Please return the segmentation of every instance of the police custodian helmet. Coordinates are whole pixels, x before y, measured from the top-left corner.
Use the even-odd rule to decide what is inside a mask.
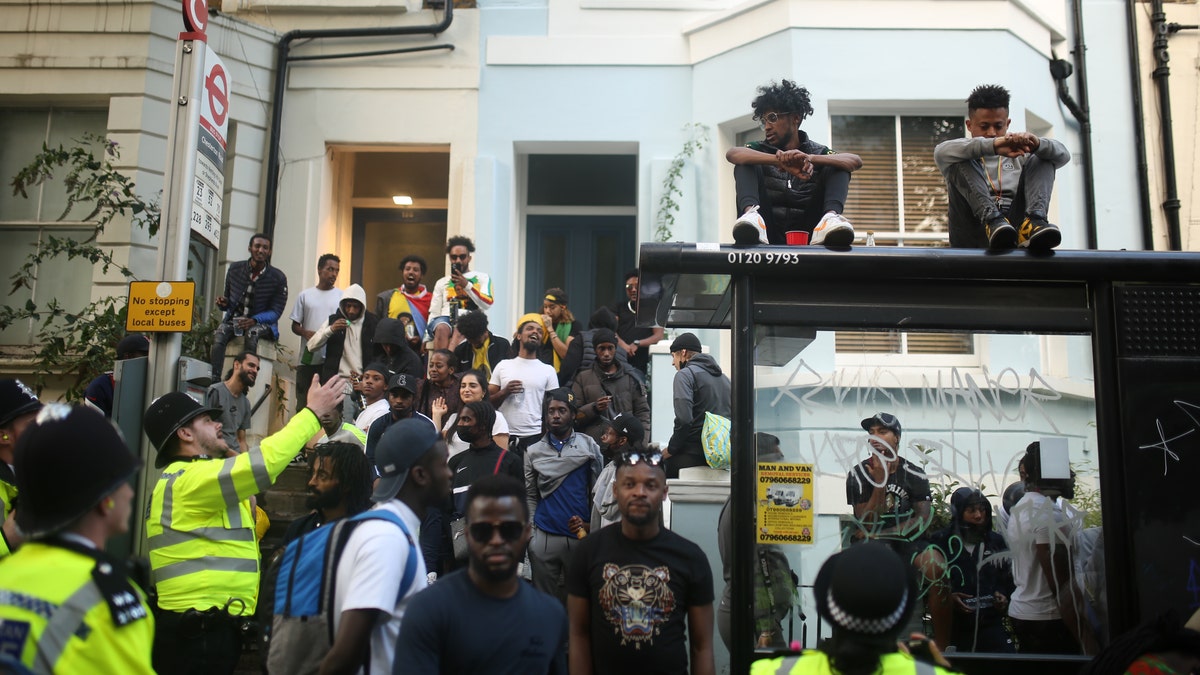
[[[144,431],[157,451],[154,467],[163,468],[171,461],[171,454],[164,452],[165,447],[179,429],[201,414],[208,414],[216,418],[223,412],[221,408],[203,406],[185,393],[179,392],[171,392],[154,400],[146,411],[143,421]]]
[[[34,421],[21,436],[14,451],[14,470],[21,505],[16,514],[17,524],[29,539],[36,539],[53,534],[72,524],[133,475],[142,464],[129,449],[115,426],[99,412],[84,406],[49,404],[41,409]]]

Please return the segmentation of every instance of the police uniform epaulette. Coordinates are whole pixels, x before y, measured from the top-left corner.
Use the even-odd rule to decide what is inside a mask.
[[[124,565],[114,560],[104,552],[90,548],[79,543],[61,539],[54,539],[44,542],[94,559],[96,563],[91,573],[92,579],[109,608],[113,623],[118,628],[126,626],[146,618],[148,614],[137,590],[126,574]]]

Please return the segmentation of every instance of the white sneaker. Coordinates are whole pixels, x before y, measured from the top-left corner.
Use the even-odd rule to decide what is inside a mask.
[[[850,246],[854,238],[854,231],[850,222],[840,214],[831,211],[826,213],[814,229],[811,244],[815,245],[836,246],[841,247]]]
[[[736,220],[733,229],[735,244],[746,246],[758,243],[769,244],[764,220],[758,213],[759,206],[755,205]]]

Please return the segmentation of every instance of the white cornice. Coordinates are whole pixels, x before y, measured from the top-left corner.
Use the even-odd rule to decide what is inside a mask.
[[[660,31],[637,35],[597,32],[593,34],[553,34],[541,36],[494,36],[487,39],[487,65],[583,65],[690,66],[785,30],[976,31],[1007,31],[1048,58],[1052,44],[1065,38],[1066,16],[1061,4],[1043,0],[749,0],[693,18],[682,12],[677,24],[663,25]],[[637,22],[641,11],[657,8],[661,5],[624,0],[619,3],[605,3],[608,12],[628,11],[631,22]],[[596,4],[583,3],[584,10]]]

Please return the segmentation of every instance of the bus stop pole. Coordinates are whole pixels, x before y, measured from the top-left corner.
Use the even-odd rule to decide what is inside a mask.
[[[756,558],[755,496],[756,464],[754,405],[754,364],[753,277],[749,275],[734,275],[731,282],[733,287],[731,311],[731,444],[732,448],[731,479],[732,565],[731,674],[748,673],[756,641],[754,614],[754,569]]]

